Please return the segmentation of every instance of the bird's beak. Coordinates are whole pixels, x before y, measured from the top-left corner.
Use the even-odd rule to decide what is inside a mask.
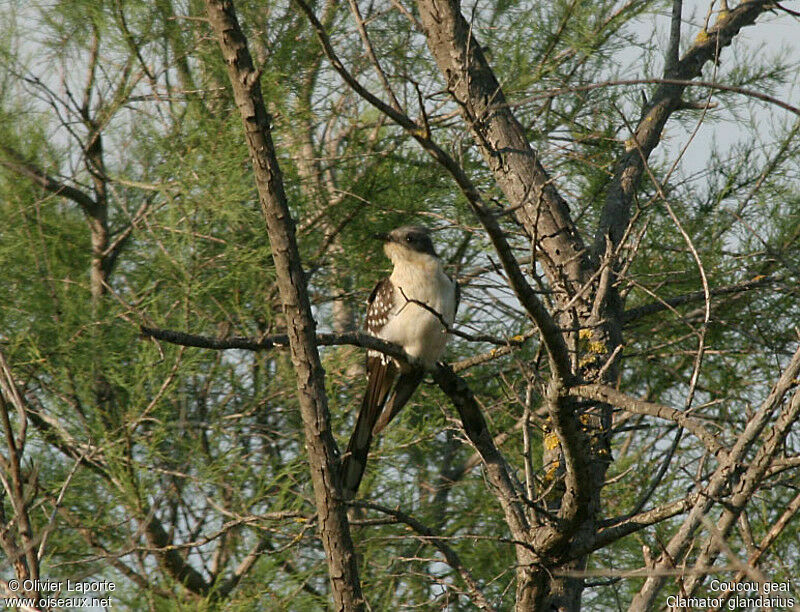
[[[374,233],[376,234],[372,234],[372,238],[373,238],[382,242],[387,242],[391,239],[387,233]]]

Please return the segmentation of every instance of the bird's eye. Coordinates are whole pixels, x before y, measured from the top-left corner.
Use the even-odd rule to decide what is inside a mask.
[[[413,236],[411,235],[407,235],[405,238],[406,242],[410,243],[413,242]]]

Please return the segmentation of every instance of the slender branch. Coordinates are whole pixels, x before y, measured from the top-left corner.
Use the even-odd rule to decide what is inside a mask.
[[[395,109],[400,110],[400,105],[392,89],[388,79],[374,51],[373,46],[367,32],[365,24],[356,0],[348,0],[354,16],[359,33],[368,55],[378,75],[384,90],[389,97]]]
[[[705,291],[697,291],[670,298],[666,298],[662,301],[654,302],[626,310],[623,315],[623,323],[627,324],[647,316],[661,312],[665,310],[686,304],[697,302],[705,299],[706,295]],[[729,286],[709,289],[710,296],[716,296],[742,293],[752,289],[781,282],[782,277],[766,276],[756,278]]]
[[[522,334],[510,338],[506,345],[498,348],[494,348],[487,352],[475,355],[452,364],[454,371],[459,372],[493,360],[498,359],[511,353],[516,348],[525,344],[525,342],[537,334],[538,330],[530,330]]]
[[[601,529],[588,547],[575,551],[574,555],[578,557],[603,548],[622,538],[637,532],[645,528],[678,515],[689,509],[696,500],[699,494],[693,494],[682,499],[671,502],[626,518],[619,523],[620,519],[613,519],[606,521],[612,525]]]
[[[784,530],[792,519],[800,512],[800,492],[791,501],[779,518],[772,526],[755,548],[755,551],[748,557],[747,566],[755,567],[761,558]],[[731,582],[731,584],[739,584],[747,575],[744,571],[739,571]],[[732,589],[723,596],[720,609],[723,609],[729,599],[736,591]]]
[[[88,214],[92,215],[97,207],[97,203],[86,193],[76,188],[66,184],[52,177],[39,167],[32,163],[25,161],[21,154],[6,144],[0,143],[0,148],[9,158],[0,158],[0,164],[12,171],[27,178],[47,191],[71,200],[77,204]]]
[[[610,87],[653,84],[657,85],[689,87],[702,87],[734,93],[760,100],[779,107],[800,117],[800,109],[774,96],[755,90],[713,81],[679,78],[640,78],[638,79],[618,79],[551,89],[541,91],[534,95],[528,96],[504,105],[510,108],[514,108],[563,95],[596,90]],[[675,110],[680,110],[684,108],[696,108],[692,106],[685,106],[681,103]],[[702,103],[701,109],[706,108],[706,104]]]
[[[280,348],[289,348],[289,338],[287,334],[279,334],[271,335],[260,340],[250,338],[238,337],[227,339],[216,339],[211,337],[186,333],[177,331],[140,326],[140,330],[143,336],[182,346],[220,350],[236,349],[254,351],[262,351]],[[315,337],[317,346],[353,345],[381,352],[400,360],[409,363],[413,362],[413,358],[409,357],[400,346],[369,335],[357,332],[347,333],[317,333]]]
[[[486,598],[476,580],[469,570],[461,561],[457,553],[446,543],[445,539],[438,535],[431,529],[413,517],[399,510],[390,508],[375,503],[362,501],[349,502],[355,506],[374,510],[393,517],[398,521],[407,525],[421,536],[422,541],[429,543],[442,553],[449,565],[460,575],[473,599],[472,603],[482,610],[490,611],[494,610]]]
[[[623,393],[607,385],[597,384],[588,384],[571,387],[570,392],[575,396],[604,402],[631,413],[650,416],[671,421],[695,435],[704,445],[708,451],[719,459],[724,460],[727,455],[727,450],[719,443],[714,435],[710,432],[696,419],[684,412],[662,404],[646,401]]]
[[[237,566],[230,577],[220,584],[216,586],[212,595],[213,601],[221,601],[228,597],[240,582],[245,575],[249,572],[262,555],[269,547],[269,538],[260,538]],[[315,595],[320,596],[316,592]]]
[[[529,526],[524,510],[521,494],[510,477],[506,463],[495,444],[479,406],[471,390],[464,379],[457,375],[447,364],[438,363],[432,371],[434,380],[440,388],[450,399],[458,411],[466,434],[480,455],[486,467],[487,477],[496,489],[510,529],[514,538],[524,542],[528,541]]]

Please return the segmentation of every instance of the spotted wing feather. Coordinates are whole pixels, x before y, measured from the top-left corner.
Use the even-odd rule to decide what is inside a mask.
[[[389,278],[385,278],[378,282],[368,299],[368,304],[366,316],[365,327],[368,334],[375,336],[379,336],[381,331],[388,321],[394,306],[394,288]],[[368,357],[383,357],[383,361],[388,361],[389,358],[378,352],[372,351],[368,351]]]

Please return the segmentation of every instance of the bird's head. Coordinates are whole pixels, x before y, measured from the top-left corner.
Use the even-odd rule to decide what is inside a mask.
[[[419,265],[434,264],[439,262],[430,236],[430,232],[427,228],[420,226],[402,226],[386,234],[376,234],[375,237],[383,242],[386,255],[395,263],[414,263]]]

